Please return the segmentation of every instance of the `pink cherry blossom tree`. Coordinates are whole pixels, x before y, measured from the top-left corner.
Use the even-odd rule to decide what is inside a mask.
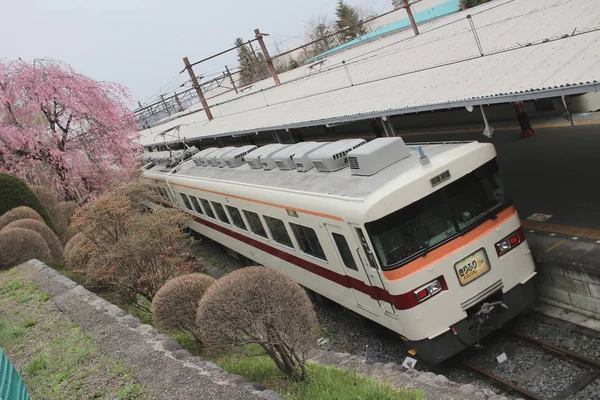
[[[68,197],[82,202],[101,193],[115,180],[126,180],[137,163],[141,148],[138,143],[138,131],[133,114],[126,105],[130,98],[129,92],[119,84],[107,82],[99,82],[77,73],[68,65],[54,61],[38,60],[32,62],[0,60],[0,171],[16,175],[33,184],[53,184]]]

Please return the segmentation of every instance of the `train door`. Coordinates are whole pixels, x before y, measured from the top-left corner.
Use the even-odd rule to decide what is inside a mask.
[[[351,289],[359,307],[375,315],[381,314],[382,308],[366,270],[358,254],[358,248],[351,246],[352,240],[349,242],[347,236],[340,227],[332,225],[325,224],[327,231],[328,231],[339,260],[346,274],[352,281]]]
[[[373,285],[379,296],[379,300],[381,305],[387,314],[391,316],[396,316],[396,311],[392,304],[392,299],[384,284],[380,271],[375,260],[375,258],[369,246],[362,228],[358,226],[352,226],[353,230],[360,247],[356,250],[359,254],[362,262]]]

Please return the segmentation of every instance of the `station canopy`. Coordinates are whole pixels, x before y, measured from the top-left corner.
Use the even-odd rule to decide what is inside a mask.
[[[141,145],[160,144],[182,138],[190,140],[248,134],[264,131],[321,125],[459,107],[485,105],[595,92],[600,86],[600,0],[495,0],[480,6],[419,25],[420,35],[416,36],[410,28],[394,34],[369,41],[329,55],[308,65],[280,74],[281,86],[276,87],[270,78],[253,84],[238,94],[232,91],[210,98],[210,91],[206,94],[214,119],[209,122],[199,103],[149,129],[141,131]]]

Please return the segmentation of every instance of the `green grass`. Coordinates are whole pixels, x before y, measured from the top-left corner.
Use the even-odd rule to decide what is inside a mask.
[[[250,357],[229,355],[216,359],[217,364],[230,373],[244,376],[248,381],[259,382],[276,391],[290,400],[407,400],[418,400],[423,398],[423,394],[419,391],[409,390],[399,391],[389,384],[367,377],[361,376],[354,372],[312,363],[307,363],[308,379],[300,384],[286,380],[283,374],[276,366],[272,360],[266,356]]]
[[[103,354],[88,333],[82,331],[78,325],[71,322],[48,302],[49,297],[37,291],[37,287],[23,278],[22,274],[11,271],[0,271],[0,344],[13,363],[20,371],[31,398],[49,400],[76,399],[150,399],[155,397],[145,388],[133,380],[133,370],[123,364],[121,360]]]

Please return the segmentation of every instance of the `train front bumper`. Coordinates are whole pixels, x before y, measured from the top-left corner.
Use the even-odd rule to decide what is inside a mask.
[[[496,307],[489,319],[479,327],[475,317],[471,316],[459,321],[444,333],[434,338],[408,342],[417,352],[417,357],[428,363],[437,364],[478,343],[478,340],[488,335],[518,315],[534,303],[535,298],[534,279],[530,279],[517,285],[507,292],[500,295],[502,301],[507,307]]]

